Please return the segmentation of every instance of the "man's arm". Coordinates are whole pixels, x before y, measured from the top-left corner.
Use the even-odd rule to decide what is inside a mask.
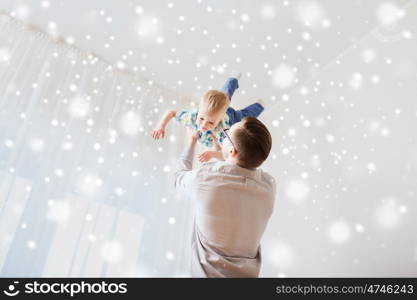
[[[186,189],[192,186],[192,182],[195,178],[195,172],[193,172],[192,167],[195,149],[196,142],[197,140],[198,132],[193,132],[190,137],[190,141],[187,147],[181,155],[178,164],[178,168],[174,175],[175,178],[174,185],[177,188],[184,188]],[[188,129],[191,130],[193,129]]]

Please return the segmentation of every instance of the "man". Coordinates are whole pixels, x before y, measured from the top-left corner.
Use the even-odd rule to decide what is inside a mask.
[[[175,174],[175,187],[184,189],[190,198],[195,201],[197,210],[194,221],[194,229],[192,239],[191,275],[195,277],[258,277],[261,265],[260,241],[273,209],[276,190],[276,185],[273,177],[258,168],[266,159],[270,152],[272,144],[271,135],[263,123],[252,117],[247,117],[234,124],[225,134],[227,138],[223,141],[222,150],[224,161],[212,161],[205,163],[198,169],[192,169],[192,162],[198,133],[191,133],[189,145],[180,158],[179,169]]]

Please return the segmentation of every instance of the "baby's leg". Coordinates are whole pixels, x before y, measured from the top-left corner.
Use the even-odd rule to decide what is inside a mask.
[[[227,109],[227,113],[229,117],[230,121],[230,124],[233,124],[239,122],[245,117],[249,116],[257,118],[263,111],[264,109],[263,105],[259,103],[254,103],[250,105],[241,110],[236,110],[230,107]]]
[[[222,89],[222,91],[223,91],[228,95],[230,100],[231,100],[232,97],[236,89],[237,90],[239,87],[238,82],[238,78],[237,78],[232,77],[228,78]]]
[[[242,116],[242,118],[249,116],[257,118],[264,110],[264,106],[261,103],[257,102],[248,106],[241,110]]]

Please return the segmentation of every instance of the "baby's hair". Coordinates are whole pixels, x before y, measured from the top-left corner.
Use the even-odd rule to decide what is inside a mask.
[[[229,105],[229,98],[227,94],[223,92],[216,90],[209,90],[203,97],[201,103],[200,101],[200,105],[205,105],[207,108],[208,112],[212,113],[216,113],[222,110],[226,110]]]

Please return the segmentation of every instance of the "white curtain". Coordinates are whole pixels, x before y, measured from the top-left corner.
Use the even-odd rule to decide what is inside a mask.
[[[149,131],[163,112],[158,109],[163,106],[177,108],[185,103],[186,99],[152,82],[113,67],[95,56],[86,54],[66,44],[61,43],[6,16],[2,16],[0,35],[0,140],[2,144],[0,148],[0,266],[1,276],[175,276],[186,275],[187,231],[190,205],[174,194],[172,180],[172,174],[183,140],[179,126],[171,125],[169,135],[165,140],[154,142],[149,137]]]

